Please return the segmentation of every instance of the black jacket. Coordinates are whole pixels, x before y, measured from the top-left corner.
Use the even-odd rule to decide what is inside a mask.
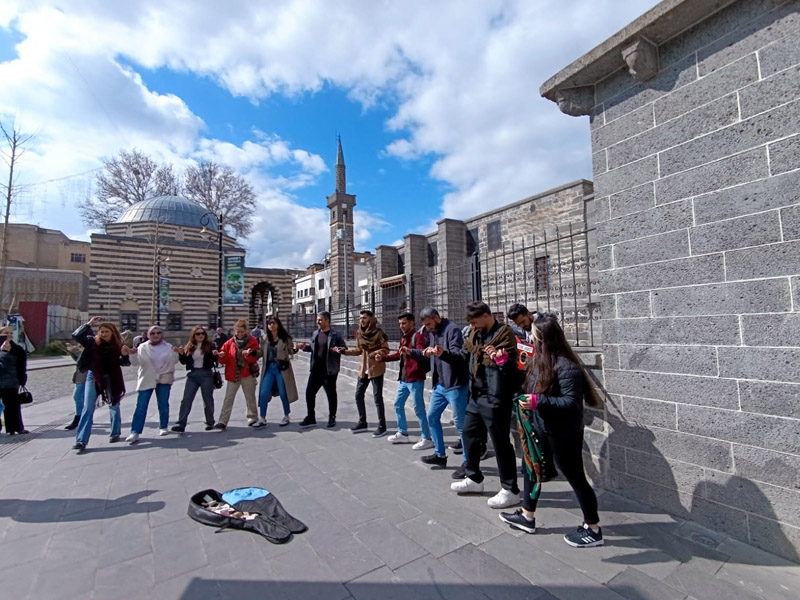
[[[8,352],[16,358],[16,376],[19,386],[25,386],[27,382],[27,352],[23,347],[10,340],[11,349]]]
[[[217,357],[210,352],[203,354],[203,363],[201,369],[212,370],[217,363]],[[186,366],[186,371],[191,371],[195,369],[194,360],[193,356],[187,353],[185,354],[180,354],[178,358],[180,363]]]
[[[343,337],[336,331],[331,328],[328,332],[327,353],[327,360],[326,371],[328,375],[338,375],[340,368],[341,354],[331,351],[331,347],[337,347],[346,348],[346,343]],[[320,330],[316,329],[312,336],[310,344],[303,348],[304,351],[311,352],[310,363],[310,369],[313,370],[316,358],[317,341]]]
[[[422,332],[428,336],[428,344],[431,348],[437,345],[442,347],[444,351],[441,357],[430,356],[430,370],[432,378],[432,387],[441,384],[447,391],[467,385],[468,381],[467,366],[461,354],[463,347],[463,337],[460,329],[447,319],[443,319],[433,331]],[[423,351],[418,349],[411,349],[411,356],[417,359],[424,359]]]
[[[84,324],[72,333],[73,340],[82,345],[83,350],[77,360],[76,367],[80,372],[85,373],[90,369],[92,353],[95,345],[95,335],[90,325]],[[120,356],[120,366],[130,366],[130,360],[128,356]]]
[[[537,394],[537,410],[547,432],[552,434],[565,433],[576,433],[583,429],[584,398],[587,392],[586,381],[581,368],[566,357],[558,357],[554,371],[554,382],[548,393]],[[533,393],[536,377],[535,371],[529,382],[528,392]]]

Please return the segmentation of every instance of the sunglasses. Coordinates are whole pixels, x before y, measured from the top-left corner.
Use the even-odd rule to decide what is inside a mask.
[[[196,332],[195,335],[196,336],[201,335],[199,336],[204,336],[207,334],[204,332]]]

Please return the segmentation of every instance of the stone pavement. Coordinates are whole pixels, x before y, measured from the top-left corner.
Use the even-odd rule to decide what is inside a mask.
[[[451,471],[429,471],[409,445],[395,446],[367,434],[353,435],[346,429],[355,419],[352,379],[341,379],[339,425],[334,429],[278,428],[279,403],[269,408],[270,426],[259,431],[245,427],[243,398],[239,397],[227,432],[202,431],[202,407],[198,397],[186,435],[157,438],[154,400],[143,439],[137,446],[109,444],[106,411],[99,409],[88,453],[77,455],[70,448],[74,435],[61,429],[70,417],[71,399],[66,397],[25,408],[25,419],[31,436],[1,437],[0,448],[0,597],[12,599],[228,599],[271,598],[351,600],[434,599],[597,599],[796,600],[800,586],[800,567],[689,523],[678,520],[608,493],[600,495],[606,547],[578,550],[564,545],[562,534],[580,523],[580,511],[565,481],[547,483],[537,516],[538,532],[532,536],[510,530],[485,503],[498,487],[493,460],[486,461],[487,494],[460,498],[448,491]],[[283,546],[249,533],[229,530],[219,532],[188,519],[186,510],[190,494],[205,488],[227,489],[252,485],[267,487],[310,529]],[[175,416],[184,381],[180,379],[173,388],[172,412]],[[123,399],[123,422],[131,422],[133,396]],[[306,362],[295,362],[299,388],[305,387]],[[295,422],[304,416],[303,400],[293,406]],[[317,405],[326,406],[323,393]]]

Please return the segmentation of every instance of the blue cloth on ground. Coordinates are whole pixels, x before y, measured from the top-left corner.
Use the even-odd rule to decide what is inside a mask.
[[[262,488],[252,487],[248,487],[244,488],[237,488],[223,493],[222,496],[223,500],[228,504],[232,506],[239,502],[249,500],[255,500],[267,496],[270,492]]]

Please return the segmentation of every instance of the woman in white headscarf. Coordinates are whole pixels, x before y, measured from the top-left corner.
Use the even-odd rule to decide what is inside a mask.
[[[131,426],[131,432],[126,441],[131,444],[135,444],[143,430],[150,399],[154,390],[156,395],[159,417],[159,435],[168,435],[169,409],[169,395],[174,379],[174,370],[179,357],[179,348],[172,346],[163,340],[163,329],[158,326],[152,326],[148,331],[148,341],[131,351],[131,364],[139,366],[137,383],[138,399]]]

